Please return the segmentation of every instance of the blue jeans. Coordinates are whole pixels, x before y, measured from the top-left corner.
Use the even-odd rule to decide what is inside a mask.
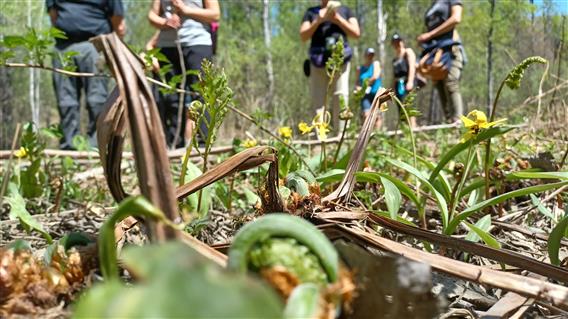
[[[361,101],[361,106],[362,112],[367,112],[371,110],[373,100],[374,100],[376,93],[376,92],[374,93],[369,93],[365,95]]]
[[[63,136],[60,142],[60,148],[66,150],[74,149],[73,142],[73,138],[80,134],[80,110],[81,92],[84,88],[89,121],[87,131],[90,146],[96,147],[96,121],[108,96],[108,79],[103,77],[72,77],[53,72],[53,80],[60,118],[60,126],[63,132]],[[85,41],[71,44],[64,47],[56,47],[56,52],[61,54],[72,51],[79,53],[71,59],[77,68],[76,72],[95,73],[101,73],[101,66],[97,65],[99,57],[97,50],[90,42]],[[56,55],[53,60],[53,66],[56,68],[63,68],[62,64]]]

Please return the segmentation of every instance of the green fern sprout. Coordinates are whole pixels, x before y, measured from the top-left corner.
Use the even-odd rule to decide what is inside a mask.
[[[539,56],[534,56],[525,59],[512,70],[508,75],[505,81],[505,83],[510,89],[515,90],[519,88],[525,71],[531,64],[538,63],[543,64],[547,64],[548,62],[547,60]]]

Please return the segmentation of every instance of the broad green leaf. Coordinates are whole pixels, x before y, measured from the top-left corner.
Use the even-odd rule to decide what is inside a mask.
[[[458,143],[447,152],[439,159],[438,164],[429,177],[429,181],[434,181],[437,177],[439,173],[445,166],[449,162],[458,155],[458,154],[467,149],[470,144],[468,143]],[[472,142],[474,145],[491,138],[500,135],[504,134],[514,129],[515,128],[509,127],[504,127],[493,127],[485,130],[480,133],[474,138]]]
[[[386,159],[389,163],[398,167],[405,170],[416,177],[425,185],[430,189],[434,196],[437,204],[440,209],[442,216],[442,220],[444,229],[448,226],[448,206],[446,201],[444,197],[429,181],[420,171],[406,163],[397,160],[391,159]]]
[[[388,179],[384,177],[380,177],[380,180],[384,188],[384,192],[385,200],[391,219],[395,219],[401,206],[402,197],[400,192],[396,185]]]
[[[568,211],[560,222],[556,225],[552,231],[549,236],[548,243],[548,248],[549,256],[551,263],[558,266],[560,263],[559,255],[559,251],[561,246],[561,241],[563,237],[567,237],[568,231]]]
[[[247,204],[251,205],[255,205],[256,203],[260,201],[260,197],[254,192],[247,187],[245,187],[244,190],[244,194],[246,198],[247,202]]]
[[[522,171],[510,173],[505,176],[505,181],[510,181],[522,179],[557,179],[564,180],[568,179],[568,172],[541,172],[529,170],[524,170]],[[460,198],[466,195],[475,189],[481,188],[485,186],[484,178],[474,178],[472,182],[463,189],[461,193]],[[490,180],[490,185],[492,185],[496,182]]]
[[[451,188],[449,182],[444,174],[439,174],[436,179],[432,181],[432,185],[441,193],[443,194],[446,200],[449,200],[451,193]],[[417,154],[416,156],[417,160],[425,165],[428,169],[432,171],[435,169],[436,165],[430,161],[423,157]],[[399,145],[393,144],[396,149],[401,151],[407,155],[413,156],[413,152]]]
[[[547,184],[538,185],[520,189],[506,193],[500,195],[476,204],[466,209],[456,216],[450,221],[448,226],[444,232],[447,235],[451,235],[455,230],[460,222],[464,220],[476,212],[487,207],[493,206],[512,198],[518,197],[541,192],[561,187],[568,184],[568,180],[564,182],[560,182]]]
[[[490,228],[491,224],[491,215],[488,214],[477,221],[474,226],[478,228],[480,230],[486,232],[488,232]],[[475,231],[470,228],[470,232],[466,235],[465,239],[469,241],[475,242],[479,242],[480,238]]]
[[[548,208],[544,206],[540,200],[535,195],[531,194],[530,193],[531,200],[533,205],[537,207],[538,211],[542,213],[543,215],[547,217],[553,221],[557,221],[556,220],[552,213]]]
[[[211,262],[188,246],[178,242],[171,242],[160,245],[150,245],[142,247],[128,247],[123,253],[121,259],[127,269],[141,279],[128,287],[115,280],[107,281],[90,289],[82,296],[75,308],[74,317],[81,318],[282,318],[283,305],[276,293],[263,282],[254,278],[228,271]]]
[[[4,198],[11,208],[10,207],[9,220],[19,220],[20,223],[27,232],[29,232],[32,230],[39,231],[46,240],[50,245],[52,241],[52,238],[49,233],[45,231],[42,225],[27,211],[25,199],[21,196],[15,184],[10,183],[8,187],[9,196],[4,197]]]
[[[474,232],[478,236],[489,246],[497,249],[501,247],[500,243],[488,232],[487,232],[472,224],[465,222],[464,223],[469,229]]]
[[[197,210],[199,203],[199,191],[192,194],[187,197],[187,201],[188,201],[192,209],[198,213],[198,218],[203,218],[208,215],[212,199],[213,185],[209,185],[201,190],[202,193],[201,204],[198,212]],[[193,180],[202,175],[201,170],[192,162],[188,161],[187,166],[186,176],[186,180],[189,181]]]

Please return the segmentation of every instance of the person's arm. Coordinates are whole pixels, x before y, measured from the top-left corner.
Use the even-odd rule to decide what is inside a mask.
[[[53,7],[49,9],[48,13],[50,17],[50,19],[52,26],[55,26],[57,18],[57,10]]]
[[[183,0],[172,0],[172,5],[177,11],[180,15],[185,16],[203,23],[209,23],[218,21],[220,17],[220,11],[219,4],[217,0],[203,0],[203,8],[190,7],[184,4]]]
[[[321,16],[323,8],[313,21],[305,21],[301,24],[300,31],[300,36],[302,41],[304,42],[312,38],[313,35],[321,23],[325,21],[325,18]]]
[[[348,36],[355,38],[359,38],[360,36],[360,30],[358,22],[356,18],[352,17],[348,19],[343,18],[338,12],[334,12],[336,13],[331,17],[330,21],[335,24],[339,26],[346,34]]]
[[[151,8],[148,14],[148,19],[151,25],[160,30],[165,29],[178,29],[181,25],[180,17],[176,14],[172,14],[171,18],[165,18],[160,16],[160,12],[161,2],[160,0],[153,0]]]
[[[407,49],[406,50],[406,56],[409,68],[408,71],[408,78],[405,87],[406,91],[410,91],[414,88],[414,84],[416,75],[416,56],[413,50],[409,48]]]
[[[449,18],[437,27],[430,31],[422,34],[417,37],[418,42],[426,42],[440,35],[448,32],[455,28],[455,26],[461,22],[463,9],[462,5],[456,4],[451,7],[451,14]]]
[[[112,16],[110,19],[113,31],[122,39],[126,33],[126,26],[125,22],[124,17],[120,16]]]
[[[376,59],[373,63],[373,74],[369,82],[370,84],[374,84],[374,82],[378,79],[379,79],[381,72],[381,67],[379,61],[376,61]]]
[[[355,80],[355,91],[359,91],[357,90],[361,89],[362,84],[360,80],[360,67],[357,67],[356,71]]]

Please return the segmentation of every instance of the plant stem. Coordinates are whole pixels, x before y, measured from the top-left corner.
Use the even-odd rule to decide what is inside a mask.
[[[466,165],[464,169],[463,173],[456,187],[452,193],[452,196],[450,200],[450,208],[448,214],[448,224],[452,220],[457,204],[461,198],[460,197],[462,190],[470,170],[471,164],[474,158],[473,154],[474,145],[472,140],[470,139],[469,144],[468,152],[466,160]]]
[[[395,94],[391,94],[392,99],[398,104],[403,112],[408,125],[410,139],[411,139],[414,168],[418,168],[417,153],[415,139],[413,129],[410,124],[410,118],[406,109],[402,102],[397,98]],[[424,209],[420,215],[420,209],[419,212],[419,216],[421,223],[422,228],[426,229],[427,227]],[[420,181],[416,178],[416,189],[419,190],[420,188]],[[420,200],[420,192],[417,193],[418,200]]]
[[[183,120],[187,121],[187,119],[183,118],[183,110],[185,106],[184,104],[185,98],[185,87],[187,78],[186,73],[186,69],[185,62],[182,49],[179,40],[179,33],[177,36],[176,44],[182,75],[181,83],[180,84],[180,88],[183,89],[179,94],[179,98],[177,119],[177,123],[176,131],[173,142],[171,146],[172,150],[176,148],[178,141],[181,137],[181,133],[182,123]]]
[[[345,122],[345,126],[343,128],[339,142],[334,156],[333,165],[335,165],[337,161],[340,151],[340,150],[346,134],[348,123],[349,125],[349,120],[348,118]]]
[[[489,176],[489,166],[491,146],[491,137],[486,142],[485,152],[484,169],[485,191],[485,198],[488,199],[490,198],[490,193],[489,189],[490,185]],[[498,101],[505,83],[506,77],[501,83],[498,89],[489,118],[489,122],[493,122],[495,115]]]
[[[15,133],[12,141],[11,150],[10,156],[8,161],[7,164],[6,172],[3,177],[2,184],[0,188],[0,207],[1,207],[11,174],[14,151],[18,143],[20,138],[20,134],[21,124],[17,122]]]

